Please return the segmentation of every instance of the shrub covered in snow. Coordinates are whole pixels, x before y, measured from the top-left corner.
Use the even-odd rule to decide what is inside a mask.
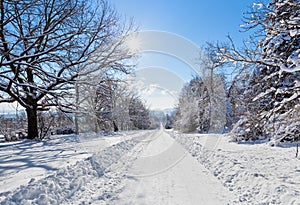
[[[259,126],[259,122],[256,121],[252,119],[246,118],[242,118],[244,119],[239,120],[234,126],[231,132],[232,140],[236,142],[247,141],[254,141],[260,139],[260,137],[258,137],[263,135]]]

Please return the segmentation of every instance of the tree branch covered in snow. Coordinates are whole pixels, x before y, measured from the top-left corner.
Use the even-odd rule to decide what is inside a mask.
[[[259,2],[254,4],[244,18],[244,23],[243,28],[247,31],[255,31],[250,37],[249,41],[245,42],[243,48],[236,48],[232,39],[228,37],[230,43],[224,44],[219,43],[213,46],[222,61],[235,63],[240,70],[240,73],[245,73],[245,68],[250,70],[247,75],[249,79],[243,90],[243,107],[244,113],[241,118],[235,126],[232,133],[237,141],[244,140],[255,140],[260,138],[261,136],[275,139],[279,141],[291,141],[299,139],[298,129],[295,123],[290,122],[292,126],[288,128],[293,131],[294,135],[286,134],[281,133],[281,137],[277,137],[281,127],[287,125],[285,118],[291,110],[295,110],[298,103],[300,94],[299,90],[300,52],[300,2],[297,0],[272,0],[269,4],[264,4]],[[238,75],[236,79],[241,78]]]
[[[43,106],[51,106],[56,105],[62,108],[69,107],[62,103],[61,99],[69,98],[72,93],[70,90],[74,89],[74,83],[79,76],[90,74],[100,69],[112,69],[126,73],[131,66],[124,61],[130,58],[134,55],[125,48],[124,43],[126,36],[131,29],[131,25],[127,26],[127,24],[121,25],[121,20],[113,9],[106,0],[87,1],[73,0],[69,1],[57,0],[49,0],[45,1],[39,0],[10,1],[6,0],[0,0],[0,50],[1,54],[0,61],[0,102],[8,102],[16,101],[26,108],[27,114],[30,110],[33,117],[36,111],[41,105],[40,101],[44,100]]]
[[[244,31],[254,30],[253,34],[250,37],[244,44],[244,47],[240,49],[236,48],[233,41],[230,36],[228,36],[229,44],[216,44],[215,47],[218,51],[218,55],[222,57],[222,61],[227,61],[244,63],[267,66],[280,68],[284,72],[293,72],[300,71],[300,25],[300,1],[285,1],[272,1],[270,4],[266,5],[260,2],[254,4],[250,11],[245,14],[243,21],[242,27]],[[290,15],[285,14],[287,10]]]

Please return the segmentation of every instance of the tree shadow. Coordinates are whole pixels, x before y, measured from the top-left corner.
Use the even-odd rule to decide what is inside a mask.
[[[84,153],[77,152],[76,148],[71,145],[75,145],[80,142],[79,138],[74,135],[72,136],[64,136],[58,139],[42,141],[26,140],[10,143],[0,144],[0,176],[4,176],[8,174],[12,174],[32,168],[39,168],[44,170],[45,172],[50,171],[55,171],[59,169],[58,165],[52,162],[63,159],[63,161]],[[68,146],[63,146],[70,143],[73,144]]]

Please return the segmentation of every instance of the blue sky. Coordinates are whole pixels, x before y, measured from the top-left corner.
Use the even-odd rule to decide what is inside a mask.
[[[112,4],[120,15],[127,18],[133,18],[136,25],[141,30],[152,30],[168,32],[175,34],[193,43],[198,47],[202,46],[208,41],[226,41],[226,34],[230,34],[238,46],[243,40],[247,38],[247,33],[239,33],[243,12],[247,11],[247,7],[253,4],[253,0],[152,0],[111,0]],[[138,90],[143,98],[151,109],[161,109],[170,108],[174,106],[181,88],[196,72],[179,59],[168,55],[156,53],[146,52],[141,55],[138,63],[136,76],[138,85],[143,88]],[[0,111],[6,109],[15,109],[15,105],[1,105]],[[183,48],[182,52],[186,52]]]
[[[119,14],[129,19],[133,17],[135,23],[140,30],[151,30],[167,32],[180,36],[198,47],[204,46],[206,42],[226,41],[226,35],[230,34],[237,46],[241,45],[243,39],[247,39],[248,34],[240,32],[240,25],[242,22],[242,17],[244,12],[248,11],[255,1],[251,0],[197,0],[139,0],[111,0]],[[143,52],[137,66],[137,80],[143,88],[148,87],[147,89],[140,89],[139,91],[142,97],[151,109],[163,109],[172,107],[176,104],[176,100],[183,84],[189,80],[191,76],[196,75],[195,71],[175,57],[159,53]],[[161,84],[162,75],[168,83]],[[148,72],[150,67],[153,72]],[[169,80],[167,76],[173,76]],[[165,44],[162,40],[160,44]],[[142,71],[146,68],[146,72]]]
[[[240,41],[245,34],[239,32],[243,12],[247,11],[247,7],[252,5],[254,1],[252,0],[182,0],[110,0],[120,14],[129,18],[134,17],[135,22],[139,27],[140,29],[151,30],[161,30],[175,33],[185,37],[200,45],[208,41],[225,40],[225,37],[228,33],[233,36],[235,41]]]

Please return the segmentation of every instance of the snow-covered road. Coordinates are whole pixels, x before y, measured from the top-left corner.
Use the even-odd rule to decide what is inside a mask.
[[[26,140],[17,142],[0,144],[0,205],[34,204],[57,205],[82,204],[119,205],[178,204],[182,205],[189,204],[283,204],[300,205],[299,197],[300,193],[300,169],[299,158],[295,158],[295,147],[271,147],[266,144],[238,144],[229,142],[230,138],[225,135],[199,134],[184,134],[174,131],[161,130],[124,132],[108,136],[91,135],[79,136],[54,136],[49,140],[38,142]]]
[[[125,183],[124,191],[118,196],[118,200],[114,201],[114,204],[127,204],[148,205],[157,204],[168,205],[166,204],[175,205],[175,204],[182,205],[215,204],[227,204],[231,199],[231,193],[221,185],[221,183],[209,172],[179,144],[167,133],[162,129],[147,137],[143,142],[144,146],[143,150],[134,162],[132,167],[128,171]]]
[[[15,168],[14,161],[21,161],[19,149],[28,143],[28,140],[14,145],[6,144],[5,149],[10,151],[9,159],[5,157],[3,148],[3,158],[14,166],[8,166],[4,163],[1,167],[2,171],[1,182],[4,188],[0,191],[0,204],[73,204],[113,204],[120,205],[128,204],[132,205],[149,204],[178,204],[183,205],[188,204],[225,204],[232,199],[231,193],[205,168],[165,131],[161,130],[143,131],[106,138],[106,143],[101,143],[104,139],[97,137],[86,140],[68,141],[57,139],[51,140],[41,146],[32,142],[33,151],[23,149],[22,156],[26,162],[35,159],[43,153],[43,161],[34,161],[36,165],[47,165],[55,168],[56,170],[45,172],[41,169],[40,174],[32,173],[32,166],[24,166]],[[69,153],[71,149],[77,156],[62,155],[55,152],[57,146],[61,153]],[[46,163],[52,159],[56,161]],[[18,188],[9,187],[10,184]],[[9,176],[9,181],[4,178]]]

